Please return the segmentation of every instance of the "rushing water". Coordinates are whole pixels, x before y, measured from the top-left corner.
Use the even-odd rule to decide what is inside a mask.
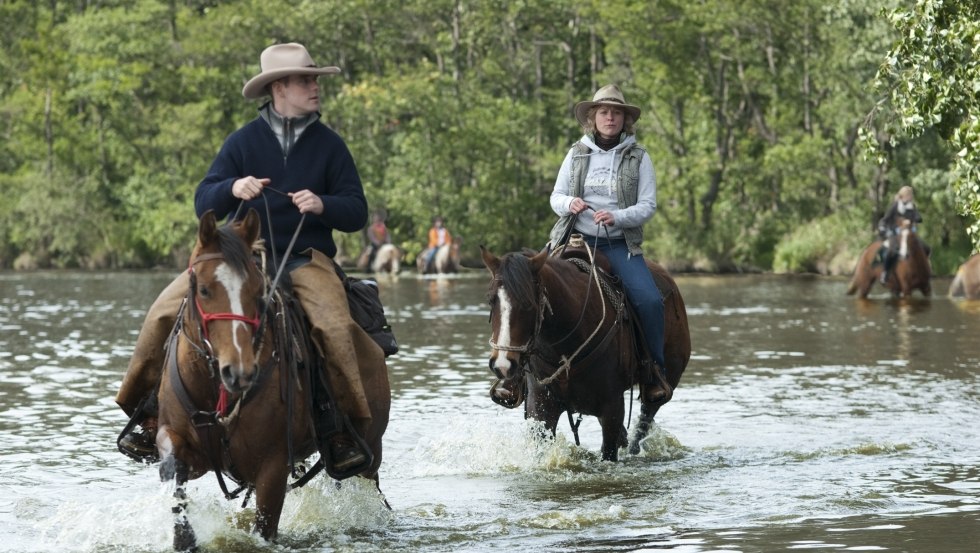
[[[599,423],[586,417],[578,448],[563,421],[556,441],[538,442],[533,425],[488,399],[486,273],[475,271],[453,279],[419,279],[413,274],[381,283],[383,299],[403,350],[389,362],[393,393],[392,418],[387,435],[380,484],[394,510],[386,511],[371,487],[348,481],[338,488],[324,478],[288,496],[277,545],[267,544],[247,532],[254,511],[223,499],[211,475],[191,483],[192,521],[205,551],[616,551],[665,550],[686,552],[814,550],[977,551],[980,531],[980,304],[950,301],[943,295],[949,282],[936,282],[937,297],[898,302],[879,294],[867,302],[844,296],[846,282],[839,279],[761,276],[677,278],[689,311],[694,354],[672,402],[663,408],[642,453],[614,464],[599,461]],[[171,538],[171,487],[158,481],[156,467],[133,463],[115,451],[114,440],[125,419],[112,401],[147,306],[172,276],[158,273],[0,273],[0,551],[168,551]]]

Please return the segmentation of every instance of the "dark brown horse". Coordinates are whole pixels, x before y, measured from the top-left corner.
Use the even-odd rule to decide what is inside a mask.
[[[957,272],[950,286],[948,294],[951,297],[963,297],[970,300],[980,299],[980,254],[974,254],[958,268]]]
[[[916,288],[925,296],[931,295],[931,264],[924,246],[906,219],[901,230],[893,239],[898,240],[898,258],[884,285],[895,297],[909,297]],[[863,251],[856,266],[846,294],[851,295],[858,291],[860,298],[866,298],[874,284],[879,281],[884,266],[877,260],[884,241],[876,240]]]
[[[259,218],[252,209],[240,223],[218,227],[211,211],[200,219],[197,243],[190,258],[190,287],[170,340],[159,395],[159,428],[155,439],[161,460],[160,472],[162,480],[176,479],[176,496],[174,549],[194,549],[196,539],[184,513],[187,503],[184,485],[189,480],[214,471],[225,496],[231,499],[244,489],[255,492],[256,511],[255,530],[267,540],[275,538],[291,471],[297,477],[296,465],[317,451],[310,398],[311,372],[321,370],[310,348],[302,347],[307,327],[303,323],[290,325],[296,312],[284,307],[283,294],[271,293],[268,311],[262,312],[268,282],[257,266],[251,248],[259,236]],[[386,424],[389,398],[372,398],[383,424],[364,437],[373,453],[373,464],[360,475],[376,481],[381,458],[381,434]],[[240,486],[236,491],[227,490],[226,477]]]
[[[497,402],[507,407],[517,407],[524,399],[526,385],[525,416],[542,422],[553,435],[562,413],[576,413],[598,417],[602,428],[601,458],[614,461],[618,458],[618,448],[626,446],[624,392],[640,382],[639,344],[632,324],[625,317],[625,297],[606,283],[582,261],[578,263],[540,253],[509,253],[499,258],[481,247],[483,261],[492,274],[489,291],[492,330],[489,366],[500,380],[491,393]],[[672,388],[677,386],[690,358],[691,345],[685,305],[675,282],[662,266],[646,261],[664,297],[666,378]],[[630,453],[636,453],[661,405],[642,405],[639,424],[630,445]]]

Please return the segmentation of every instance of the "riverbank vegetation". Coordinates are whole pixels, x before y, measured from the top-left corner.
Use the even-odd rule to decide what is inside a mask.
[[[562,157],[580,133],[570,109],[606,82],[620,83],[629,101],[643,108],[637,135],[650,152],[658,174],[658,212],[647,228],[647,254],[676,270],[849,273],[898,187],[911,183],[925,220],[918,231],[933,247],[936,274],[949,274],[972,250],[969,232],[978,215],[976,59],[976,6],[968,0],[886,2],[863,0],[540,1],[485,0],[54,0],[39,2],[0,1],[0,143],[0,268],[183,266],[194,236],[193,192],[227,134],[255,116],[256,104],[241,99],[241,85],[257,72],[260,50],[275,42],[302,41],[320,65],[339,64],[342,75],[322,78],[323,120],[344,136],[357,160],[372,210],[385,210],[394,239],[412,256],[425,245],[425,232],[436,213],[464,240],[464,257],[474,257],[478,243],[499,252],[543,245],[554,220],[547,201]],[[351,234],[341,240],[345,255],[356,258],[363,238]]]

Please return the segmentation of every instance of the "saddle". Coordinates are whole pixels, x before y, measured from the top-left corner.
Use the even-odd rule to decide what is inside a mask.
[[[625,299],[625,291],[620,278],[611,273],[611,265],[604,253],[598,250],[592,250],[590,259],[590,252],[581,235],[573,234],[566,245],[557,248],[553,254],[576,265],[583,272],[591,272],[593,260],[598,273],[603,284],[614,290],[617,297],[614,301],[618,308],[622,305],[623,313],[623,321],[630,326],[633,332],[637,357],[644,369],[641,373],[642,380],[651,381],[644,383],[648,384],[657,377],[653,375],[655,365],[647,347],[639,318],[630,302]],[[662,275],[651,273],[655,284],[664,300],[672,293],[672,289]]]
[[[581,236],[577,234],[573,234],[567,244],[558,247],[552,252],[553,256],[557,255],[561,259],[572,261],[584,272],[590,272],[589,265],[592,261],[588,248]],[[618,292],[625,294],[620,279],[611,273],[611,265],[604,253],[598,250],[593,250],[592,254],[596,268],[599,270],[600,277],[607,280]],[[660,275],[652,273],[655,284],[665,301],[672,291],[664,278]]]

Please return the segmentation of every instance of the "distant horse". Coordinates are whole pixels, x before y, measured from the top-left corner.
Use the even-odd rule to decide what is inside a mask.
[[[545,427],[554,435],[562,413],[578,413],[598,417],[602,428],[601,459],[615,461],[618,457],[618,448],[626,446],[624,392],[640,382],[640,343],[632,323],[626,316],[625,298],[594,270],[572,261],[551,256],[545,250],[539,253],[513,252],[497,257],[481,246],[483,262],[492,274],[488,294],[491,311],[490,369],[501,379],[490,393],[494,401],[506,407],[517,407],[526,397],[525,416],[545,423]],[[691,345],[685,304],[675,282],[662,266],[646,261],[664,298],[666,379],[672,388],[677,386],[690,358]],[[660,405],[641,405],[640,421],[630,445],[630,453],[636,453]],[[577,442],[577,426],[573,426]]]
[[[963,297],[970,300],[980,299],[980,254],[975,254],[958,268],[957,272],[952,282],[948,293],[949,297]]]
[[[909,222],[904,220],[902,229],[895,238],[899,241],[898,258],[884,285],[894,296],[909,297],[916,288],[925,296],[931,295],[931,264],[925,249]],[[867,298],[870,290],[879,279],[883,269],[882,263],[877,260],[883,244],[883,240],[876,240],[864,250],[858,261],[847,292],[848,296],[858,292],[861,298]]]
[[[400,272],[401,266],[401,260],[404,255],[404,251],[400,248],[392,244],[383,244],[378,247],[373,259],[370,259],[370,245],[363,251],[357,262],[357,269],[361,271],[365,271],[369,270],[374,273],[386,273],[392,275],[396,275]]]
[[[416,261],[417,269],[419,274],[445,274],[458,272],[460,268],[460,251],[462,242],[462,238],[458,237],[454,237],[452,243],[444,245],[438,248],[431,263],[427,263],[431,250],[427,249],[422,252],[417,256]]]
[[[323,370],[309,345],[306,321],[284,295],[273,290],[268,313],[263,313],[263,296],[267,289],[266,278],[255,262],[251,249],[259,235],[259,217],[252,209],[241,222],[217,228],[213,211],[200,219],[197,243],[190,256],[190,286],[170,339],[159,394],[159,427],[155,441],[161,458],[160,475],[163,480],[175,479],[176,493],[174,549],[194,549],[197,541],[186,517],[185,482],[213,471],[226,497],[232,499],[245,489],[255,492],[256,510],[255,529],[265,540],[275,539],[287,489],[306,482],[287,484],[290,473],[297,478],[301,472],[296,465],[317,451],[310,396],[312,371]],[[363,436],[373,453],[373,463],[359,475],[377,481],[381,458],[381,433],[388,420]],[[369,398],[384,410],[390,397]],[[226,477],[239,486],[234,492],[226,489]]]

